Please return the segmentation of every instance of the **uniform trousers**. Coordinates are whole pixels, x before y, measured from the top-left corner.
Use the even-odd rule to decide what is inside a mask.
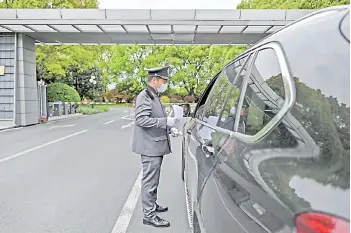
[[[143,172],[141,184],[141,201],[143,209],[144,217],[151,218],[156,215],[156,211],[157,191],[159,183],[161,167],[163,159],[163,156],[151,156],[141,155],[142,169]]]

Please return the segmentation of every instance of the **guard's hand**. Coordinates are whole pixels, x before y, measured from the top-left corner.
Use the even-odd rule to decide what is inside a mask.
[[[174,137],[177,137],[179,135],[179,131],[175,128],[173,127],[169,130],[171,131],[171,135]]]
[[[167,117],[167,126],[173,127],[175,124],[176,123],[176,119],[172,117]]]

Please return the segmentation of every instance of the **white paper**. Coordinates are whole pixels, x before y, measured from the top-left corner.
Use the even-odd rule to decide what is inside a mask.
[[[181,121],[183,118],[184,113],[183,112],[183,108],[177,105],[173,105],[172,108],[173,106],[174,118],[175,118],[179,121]]]

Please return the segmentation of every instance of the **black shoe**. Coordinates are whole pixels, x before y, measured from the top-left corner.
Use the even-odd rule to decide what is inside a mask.
[[[167,220],[162,219],[156,215],[157,216],[155,216],[151,218],[145,218],[144,216],[143,223],[143,224],[148,225],[150,225],[156,227],[170,227],[170,222],[166,221]]]
[[[156,212],[164,212],[168,211],[168,207],[164,207],[157,204],[156,205]]]

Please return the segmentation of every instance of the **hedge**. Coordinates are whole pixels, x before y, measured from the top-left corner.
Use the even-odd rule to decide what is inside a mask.
[[[165,104],[170,103],[170,98],[166,96],[163,96],[159,99],[161,99],[161,102]]]
[[[47,97],[49,102],[61,101],[64,102],[77,102],[81,101],[81,99],[78,93],[75,89],[68,85],[63,83],[51,83],[53,84],[49,84],[47,88]]]

